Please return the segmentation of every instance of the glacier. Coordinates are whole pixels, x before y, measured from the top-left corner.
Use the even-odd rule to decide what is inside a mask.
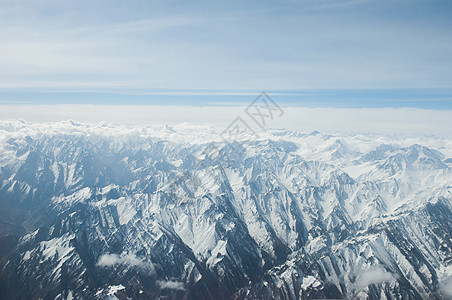
[[[267,130],[254,142],[226,144],[221,140],[221,128],[193,124],[126,126],[103,123],[96,124],[72,122],[30,123],[20,120],[0,121],[0,294],[2,299],[303,299],[333,298],[364,299],[451,299],[452,259],[452,139],[444,136],[403,134],[297,132],[280,129]]]

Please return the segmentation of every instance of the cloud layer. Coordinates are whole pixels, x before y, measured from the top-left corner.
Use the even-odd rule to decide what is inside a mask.
[[[276,117],[268,121],[267,128],[283,128],[300,131],[351,132],[401,133],[451,135],[452,121],[452,111],[444,110],[411,109],[407,108],[394,109],[390,108],[360,109],[283,107],[285,113],[280,117]],[[20,118],[26,121],[41,122],[72,120],[97,123],[102,121],[123,124],[174,124],[184,122],[195,124],[209,124],[221,127],[226,127],[236,118],[240,116],[244,121],[252,127],[257,127],[253,120],[248,117],[244,111],[244,107],[218,106],[120,106],[98,105],[24,105],[20,106],[10,105],[2,105],[0,112],[0,120],[15,119]]]

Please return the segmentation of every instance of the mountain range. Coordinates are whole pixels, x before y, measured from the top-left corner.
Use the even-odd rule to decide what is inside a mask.
[[[0,299],[316,299],[320,298],[373,299],[452,299],[452,139],[437,136],[387,135],[368,133],[341,133],[299,132],[277,129],[265,131],[255,141],[226,143],[221,138],[221,129],[210,126],[183,124],[174,125],[122,126],[104,123],[94,124],[73,122],[33,123],[17,120],[0,122]]]

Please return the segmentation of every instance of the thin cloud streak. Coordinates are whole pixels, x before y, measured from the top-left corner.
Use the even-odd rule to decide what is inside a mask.
[[[158,2],[135,2],[126,6],[116,1],[106,6],[69,1],[59,5],[52,1],[28,2],[19,1],[20,6],[9,2],[0,3],[0,8],[11,11],[0,22],[0,70],[1,88],[98,88],[108,91],[118,86],[129,88],[208,89],[257,90],[317,88],[452,87],[452,41],[448,29],[452,27],[452,21],[436,22],[441,16],[426,13],[420,16],[415,7],[426,3],[422,1],[415,1],[402,13],[397,10],[397,5],[372,1],[343,1],[338,3],[325,0],[313,6],[310,1],[284,2],[278,7],[263,3],[252,2],[246,5],[234,3],[227,7],[216,4],[188,7],[182,3],[165,4]],[[439,5],[434,12],[443,9]]]

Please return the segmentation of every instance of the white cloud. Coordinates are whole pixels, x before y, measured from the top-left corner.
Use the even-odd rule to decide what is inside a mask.
[[[101,256],[97,264],[97,265],[102,266],[112,266],[119,263],[119,256],[116,254],[105,254]]]
[[[448,277],[440,283],[440,290],[448,297],[452,297],[452,276],[451,276],[449,277]]]
[[[115,254],[105,254],[100,257],[98,262],[97,265],[99,266],[106,267],[110,267],[116,265],[122,265],[134,267],[138,266],[142,267],[145,263],[134,254],[128,253],[127,254],[123,254],[119,255]]]
[[[161,289],[165,289],[180,290],[185,290],[184,285],[182,282],[174,281],[158,281],[158,285],[159,285]]]
[[[138,258],[137,258],[135,254],[131,254],[129,253],[122,257],[122,263],[127,265],[134,266],[138,266],[142,264],[142,261]]]
[[[393,274],[380,267],[374,267],[372,268],[367,270],[363,272],[358,276],[356,284],[358,289],[362,289],[372,284],[378,284],[389,281],[394,280],[395,278]]]

